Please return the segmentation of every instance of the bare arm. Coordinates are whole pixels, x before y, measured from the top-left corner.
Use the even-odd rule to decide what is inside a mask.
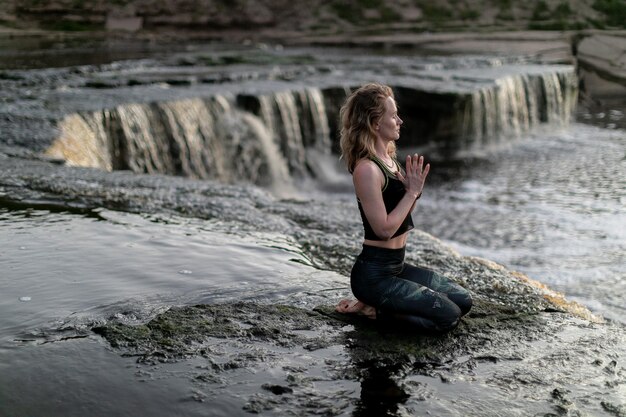
[[[383,240],[391,239],[413,207],[416,199],[422,190],[425,178],[429,170],[429,164],[423,169],[423,157],[407,156],[406,171],[406,176],[398,175],[398,177],[405,185],[406,193],[395,208],[387,214],[382,195],[382,187],[384,183],[384,175],[374,162],[365,159],[356,165],[353,175],[353,180],[357,196],[361,203],[366,216],[375,234]]]

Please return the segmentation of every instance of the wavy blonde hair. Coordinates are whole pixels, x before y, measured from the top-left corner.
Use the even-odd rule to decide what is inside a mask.
[[[340,134],[341,159],[345,160],[349,173],[353,172],[357,162],[361,159],[375,157],[376,132],[374,127],[377,121],[381,118],[385,111],[385,102],[388,97],[395,98],[392,89],[388,86],[376,83],[371,83],[362,86],[353,92],[346,100],[340,110],[341,129]],[[396,147],[394,142],[390,142],[387,151],[390,156],[396,158]]]

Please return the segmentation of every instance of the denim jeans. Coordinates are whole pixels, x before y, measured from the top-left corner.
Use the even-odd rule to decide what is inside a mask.
[[[414,329],[432,332],[443,332],[451,330],[457,326],[462,316],[469,312],[472,305],[472,298],[467,290],[450,280],[430,270],[410,265],[404,262],[405,249],[389,249],[363,245],[363,250],[356,260],[351,272],[351,289],[356,298],[366,304],[376,308],[377,319],[383,321],[392,320]]]

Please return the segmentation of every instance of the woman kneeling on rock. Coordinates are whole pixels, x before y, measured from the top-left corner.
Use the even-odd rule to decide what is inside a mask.
[[[393,322],[414,329],[431,332],[444,332],[454,329],[472,306],[471,296],[464,288],[430,270],[420,268],[404,263],[405,247],[409,231],[414,227],[411,213],[421,194],[430,166],[424,163],[424,156],[407,156],[404,170],[396,159],[396,142],[399,138],[402,121],[399,117],[392,89],[388,86],[368,83],[349,95],[340,112],[341,122],[341,147],[342,155],[352,176],[364,228],[363,248],[351,271],[351,289],[357,300],[341,300],[336,309],[343,313],[359,313],[380,321]]]

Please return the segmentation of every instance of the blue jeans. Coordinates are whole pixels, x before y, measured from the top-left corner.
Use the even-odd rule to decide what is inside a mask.
[[[464,288],[431,270],[420,268],[404,263],[405,249],[389,249],[363,245],[363,250],[356,260],[351,272],[351,289],[356,298],[366,304],[375,307],[377,314],[377,319],[383,321],[391,320],[414,329],[432,332],[444,332],[454,329],[458,324],[462,316],[468,313],[472,305],[471,295]]]

